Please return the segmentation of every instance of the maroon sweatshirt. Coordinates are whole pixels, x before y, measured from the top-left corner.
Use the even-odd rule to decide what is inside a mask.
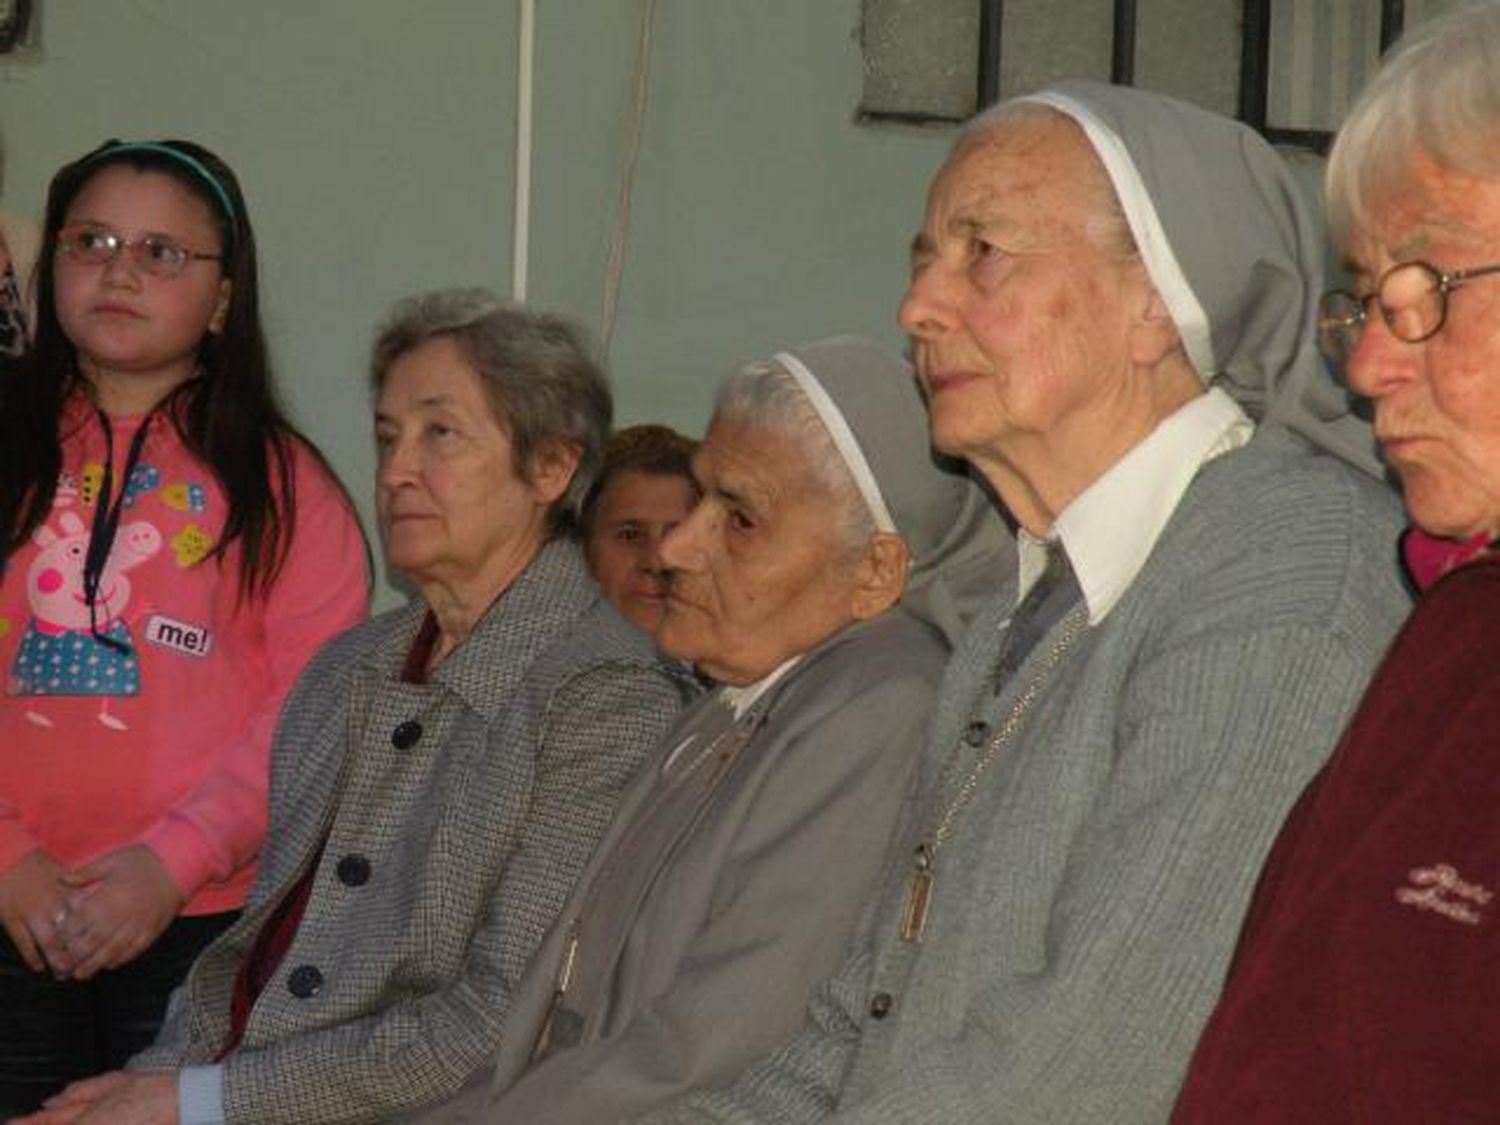
[[[1395,641],[1334,755],[1290,815],[1261,878],[1224,994],[1198,1048],[1172,1120],[1179,1125],[1240,1125],[1244,1123],[1500,1123],[1500,926],[1494,894],[1500,887],[1500,556],[1488,552],[1446,574],[1427,592]]]

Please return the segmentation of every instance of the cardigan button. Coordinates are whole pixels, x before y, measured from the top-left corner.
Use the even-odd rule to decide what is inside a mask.
[[[324,984],[323,974],[313,965],[301,965],[292,971],[288,978],[287,985],[289,990],[294,997],[306,1000],[314,997],[321,992]]]
[[[337,864],[336,873],[340,882],[349,887],[360,887],[368,882],[372,871],[372,865],[364,855],[350,854],[341,858]]]
[[[876,993],[871,997],[868,1010],[870,1017],[876,1020],[883,1020],[890,1012],[894,1003],[894,999],[890,993],[881,991]]]
[[[968,724],[962,735],[963,740],[969,747],[977,747],[983,744],[989,733],[989,726],[986,722],[976,720]]]
[[[417,743],[423,733],[421,724],[414,720],[405,720],[396,727],[391,736],[391,741],[394,747],[400,750],[408,750]]]

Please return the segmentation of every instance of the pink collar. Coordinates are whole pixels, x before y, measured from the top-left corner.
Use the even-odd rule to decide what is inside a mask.
[[[1402,541],[1402,553],[1408,572],[1420,591],[1425,591],[1451,570],[1469,561],[1484,551],[1490,544],[1490,538],[1482,533],[1462,542],[1433,536],[1412,525],[1407,530]]]

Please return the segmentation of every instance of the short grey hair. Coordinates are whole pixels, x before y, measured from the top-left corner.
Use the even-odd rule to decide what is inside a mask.
[[[717,392],[712,422],[752,427],[780,436],[801,449],[814,482],[833,501],[843,541],[851,553],[862,549],[876,529],[874,520],[852,474],[812,403],[790,373],[774,360],[750,362],[726,378]]]
[[[1339,131],[1329,158],[1326,186],[1330,228],[1339,244],[1347,241],[1351,228],[1368,226],[1371,212],[1410,187],[1413,157],[1423,152],[1444,169],[1481,178],[1500,176],[1500,4],[1489,0],[1420,24],[1394,48],[1354,104]]]
[[[599,471],[612,416],[612,399],[603,373],[589,355],[579,330],[561,317],[534,312],[479,288],[456,288],[423,293],[397,302],[378,328],[371,355],[370,372],[373,389],[378,394],[394,361],[433,339],[451,338],[479,377],[495,417],[510,439],[515,471],[528,480],[537,456],[558,442],[579,450],[579,463],[568,487],[551,509],[553,532],[577,532],[582,505]]]

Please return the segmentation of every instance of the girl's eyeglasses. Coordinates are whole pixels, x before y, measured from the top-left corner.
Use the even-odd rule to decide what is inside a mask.
[[[194,250],[165,235],[147,234],[134,239],[126,239],[113,229],[95,224],[74,224],[61,228],[57,237],[58,253],[77,263],[90,266],[103,266],[115,260],[122,252],[127,253],[132,264],[143,273],[154,277],[169,278],[179,276],[192,262],[203,260],[222,261],[223,256]]]

